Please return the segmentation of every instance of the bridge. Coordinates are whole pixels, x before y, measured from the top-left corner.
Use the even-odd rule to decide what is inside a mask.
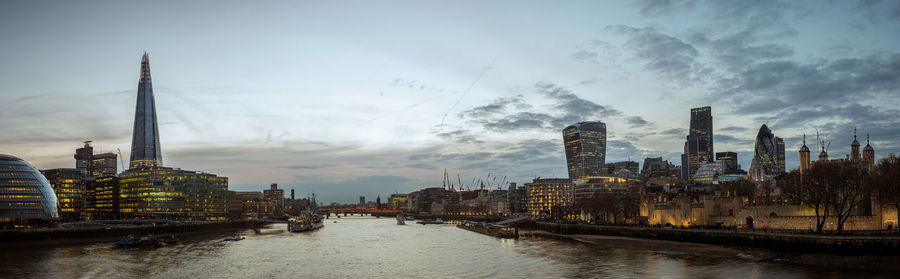
[[[403,211],[399,210],[374,209],[333,209],[329,210],[324,210],[325,212],[326,218],[329,218],[331,214],[338,216],[342,214],[345,216],[352,216],[355,214],[363,215],[382,216],[389,216],[399,214]]]

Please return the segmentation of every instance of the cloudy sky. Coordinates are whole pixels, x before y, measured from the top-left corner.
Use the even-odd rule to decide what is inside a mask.
[[[159,119],[164,165],[229,176],[232,190],[258,190],[276,182],[302,196],[314,191],[326,202],[354,202],[360,194],[373,198],[439,184],[444,169],[467,185],[476,177],[524,183],[535,177],[567,177],[560,130],[568,124],[584,120],[599,120],[608,124],[608,162],[659,156],[679,163],[692,107],[712,106],[716,151],[736,151],[745,170],[750,165],[754,136],[764,122],[786,141],[788,170],[796,167],[803,132],[813,148],[816,129],[830,142],[831,156],[848,155],[854,127],[858,127],[862,143],[869,132],[878,158],[900,149],[900,1],[671,1],[444,1],[336,1],[243,3],[222,1],[153,4],[149,2],[3,2],[0,9],[0,153],[18,156],[41,168],[74,167],[73,150],[89,139],[101,151],[121,150],[128,159],[140,60],[143,51],[149,52]]]

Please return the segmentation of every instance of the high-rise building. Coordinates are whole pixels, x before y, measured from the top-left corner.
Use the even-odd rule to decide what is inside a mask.
[[[48,227],[54,222],[59,220],[58,204],[56,196],[52,187],[45,177],[35,168],[23,160],[13,156],[0,154],[0,177],[0,216],[0,230],[13,229],[22,229]]]
[[[41,171],[52,187],[57,197],[60,218],[64,221],[78,221],[83,220],[85,212],[85,184],[84,177],[79,169],[67,168],[60,168],[56,169],[50,169]]]
[[[569,177],[572,180],[594,176],[606,175],[606,166],[605,162],[606,150],[606,128],[605,123],[598,121],[590,121],[588,122],[579,122],[567,127],[562,131],[567,162]]]
[[[100,177],[88,179],[86,182],[86,197],[85,201],[86,207],[86,220],[110,220],[119,218],[119,200],[120,192],[119,177],[108,175]]]
[[[220,220],[225,218],[227,210],[227,192],[228,178],[206,173],[162,167],[162,157],[158,132],[154,97],[153,97],[148,54],[144,53],[142,59],[134,126],[130,168],[121,173],[119,183],[119,209],[120,217],[128,219],[211,220]]]
[[[113,176],[117,175],[117,156],[111,152],[106,152],[108,153],[93,154],[92,159],[92,172],[91,176],[96,177],[109,176]]]
[[[716,161],[723,161],[724,165],[723,174],[736,174],[741,172],[741,168],[738,162],[738,156],[736,152],[727,151],[725,152],[716,152]]]
[[[76,160],[76,169],[82,173],[82,177],[86,179],[90,177],[98,177],[118,174],[117,173],[117,157],[114,153],[110,152],[98,154],[93,154],[93,147],[89,144],[93,141],[85,141],[83,147],[76,149],[76,153],[74,157]]]
[[[155,105],[154,95],[153,94],[148,53],[145,52],[142,58],[134,122],[131,156],[129,167],[134,168],[162,166],[162,158]]]
[[[687,178],[692,177],[703,163],[714,161],[713,134],[713,119],[711,113],[711,107],[706,107],[692,108],[691,111],[690,130],[685,143],[684,154],[682,161],[683,168],[685,168],[683,176]]]
[[[82,177],[87,177],[92,176],[93,156],[93,147],[90,146],[91,141],[85,141],[83,147],[76,149],[76,154],[73,156],[76,161],[76,168],[82,175]]]
[[[764,175],[768,175],[773,176],[784,172],[784,144],[782,139],[778,137],[775,137],[771,130],[763,123],[756,138],[754,157],[759,159],[758,161]]]

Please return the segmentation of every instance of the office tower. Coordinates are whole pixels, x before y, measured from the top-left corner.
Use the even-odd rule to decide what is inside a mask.
[[[67,168],[59,168],[57,169],[50,169],[41,171],[50,184],[53,189],[58,201],[57,207],[60,214],[60,218],[64,221],[78,221],[83,220],[85,211],[85,184],[84,177],[79,169]]]
[[[687,168],[684,172],[687,178],[692,177],[703,163],[714,161],[713,134],[713,119],[711,113],[711,107],[706,107],[692,108],[691,111],[690,130],[685,145],[685,155],[683,159],[683,168]]]
[[[773,176],[784,172],[784,144],[782,139],[778,137],[775,137],[771,130],[763,123],[756,138],[756,142],[754,152],[754,157],[759,159],[759,163],[764,175],[771,175]]]
[[[723,161],[724,165],[723,174],[731,174],[740,173],[740,166],[738,163],[738,156],[736,152],[726,151],[728,152],[716,152],[716,161]]]
[[[153,94],[148,53],[145,52],[142,58],[135,114],[131,154],[131,158],[129,168],[138,168],[145,167],[162,166],[162,157],[160,145],[154,96]]]
[[[76,154],[73,156],[76,161],[76,168],[82,175],[82,177],[88,177],[92,175],[92,165],[93,151],[93,147],[90,145],[91,141],[84,141],[84,147],[76,149]]]
[[[598,121],[591,121],[589,122],[579,122],[563,129],[563,137],[568,169],[569,178],[573,180],[591,177],[606,175],[606,166],[605,162],[606,148],[606,127],[605,123]]]

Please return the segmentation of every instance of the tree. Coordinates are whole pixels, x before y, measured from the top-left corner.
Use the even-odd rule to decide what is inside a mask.
[[[876,168],[873,179],[873,187],[878,194],[879,201],[883,206],[892,204],[898,213],[898,219],[900,219],[900,158],[891,153],[889,156],[882,159]]]
[[[864,201],[867,197],[863,194],[868,193],[871,177],[869,174],[868,169],[858,162],[850,161],[838,161],[836,162],[830,162],[825,165],[832,165],[835,170],[829,173],[827,177],[833,190],[829,192],[830,196],[826,201],[831,210],[837,219],[837,232],[843,231],[844,225],[851,215]]]
[[[827,163],[818,163],[802,174],[799,170],[795,170],[783,175],[781,182],[785,191],[789,196],[792,202],[808,206],[813,209],[816,216],[816,233],[822,233],[829,212],[826,200],[829,196],[830,188],[830,184],[823,179],[830,170],[826,167]]]

